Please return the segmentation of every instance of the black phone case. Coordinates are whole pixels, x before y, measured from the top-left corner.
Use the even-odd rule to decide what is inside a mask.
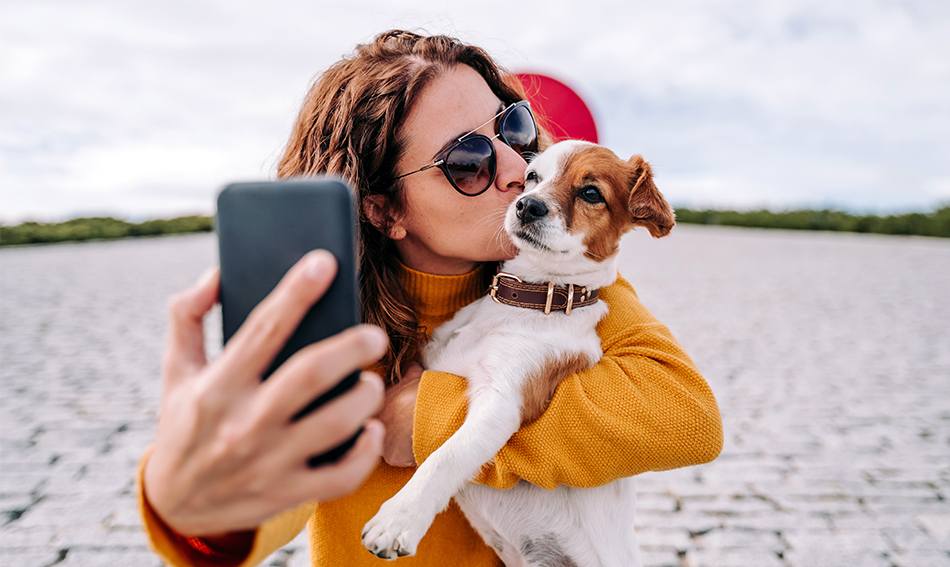
[[[262,377],[266,379],[295,352],[308,345],[336,334],[359,323],[359,298],[356,269],[355,239],[356,213],[350,188],[340,180],[328,178],[230,184],[218,195],[216,222],[221,272],[220,299],[222,307],[223,340],[226,344],[243,323],[254,307],[270,293],[289,269],[309,251],[320,248],[330,251],[338,261],[338,273],[326,294],[311,308]],[[352,388],[358,382],[360,372],[355,371],[292,417],[295,421]],[[355,442],[362,430],[339,446],[307,460],[311,467],[338,460]]]

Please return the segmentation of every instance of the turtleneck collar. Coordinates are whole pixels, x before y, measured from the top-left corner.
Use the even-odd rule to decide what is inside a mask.
[[[484,274],[486,264],[481,264],[472,271],[461,275],[450,276],[427,274],[408,267],[400,263],[400,278],[413,303],[420,326],[425,328],[427,336],[438,326],[452,318],[457,311],[487,293]]]

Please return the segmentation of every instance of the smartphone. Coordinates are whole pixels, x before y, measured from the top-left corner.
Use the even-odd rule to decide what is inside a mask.
[[[258,303],[270,293],[290,268],[306,254],[315,249],[326,249],[334,255],[338,264],[337,275],[325,295],[310,309],[261,378],[265,381],[276,369],[301,348],[336,334],[359,323],[359,297],[356,267],[356,212],[351,190],[342,180],[327,177],[265,182],[237,183],[228,185],[218,195],[215,223],[218,240],[221,279],[220,292],[224,344],[228,342]],[[356,371],[309,404],[291,419],[295,421],[357,385],[360,372]],[[338,460],[355,442],[361,429],[351,439],[325,453],[311,457],[307,463],[312,467]]]

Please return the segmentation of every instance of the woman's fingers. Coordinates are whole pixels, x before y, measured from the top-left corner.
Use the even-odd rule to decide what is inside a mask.
[[[205,316],[217,301],[219,284],[219,269],[210,267],[195,284],[175,295],[169,302],[169,338],[166,349],[164,365],[167,379],[173,382],[177,379],[189,375],[206,364],[203,321]]]
[[[363,432],[354,446],[336,463],[324,465],[312,470],[303,465],[297,468],[289,484],[295,488],[286,495],[294,502],[311,501],[327,501],[349,494],[361,485],[378,464],[384,433],[384,426],[378,420],[370,420],[365,423]]]
[[[422,371],[421,365],[412,362],[407,368],[401,381],[389,387],[386,392],[382,409],[377,416],[385,426],[385,435],[383,449],[383,457],[387,464],[398,467],[407,467],[416,465],[412,442],[412,433],[414,421],[414,412]]]
[[[421,379],[424,369],[421,363],[417,361],[413,361],[406,365],[403,371],[403,379],[408,381]]]
[[[257,402],[263,415],[267,415],[267,422],[282,425],[320,395],[329,390],[344,377],[379,360],[387,348],[388,340],[384,332],[376,326],[360,325],[302,349],[292,356],[261,385]]]
[[[348,440],[376,412],[382,401],[384,388],[381,379],[373,373],[365,372],[355,387],[348,392],[322,406],[319,410],[304,417],[297,421],[287,429],[287,440],[282,449],[280,458],[285,461],[288,467],[300,466],[310,457],[322,454]]]
[[[251,313],[240,328],[229,341],[220,359],[227,375],[242,375],[248,379],[258,380],[293,332],[312,305],[326,292],[336,275],[337,263],[332,254],[324,250],[317,250],[307,254],[289,270],[276,287]]]

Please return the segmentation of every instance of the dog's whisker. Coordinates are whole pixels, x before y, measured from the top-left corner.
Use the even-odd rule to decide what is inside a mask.
[[[489,213],[480,219],[476,222],[476,226],[480,226],[486,223],[494,221],[499,217],[503,218],[507,213],[507,209],[500,209],[502,210],[493,211]]]
[[[501,209],[487,214],[475,223],[475,228],[480,228],[485,225],[494,223],[496,227],[493,231],[489,240],[489,244],[493,244],[497,243],[503,245],[507,253],[507,248],[504,236],[505,234],[504,219],[507,213],[507,209]]]

